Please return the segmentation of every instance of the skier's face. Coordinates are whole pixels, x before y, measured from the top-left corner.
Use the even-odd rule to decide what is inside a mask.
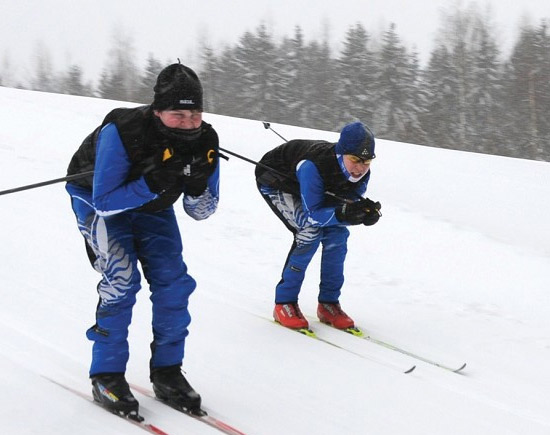
[[[202,124],[202,112],[197,110],[164,110],[162,111],[154,111],[155,115],[160,118],[161,122],[168,128],[176,128],[186,130],[196,129]]]
[[[343,158],[344,165],[347,171],[355,178],[361,178],[369,171],[372,160],[365,160],[360,158],[353,155],[349,155],[345,154]]]

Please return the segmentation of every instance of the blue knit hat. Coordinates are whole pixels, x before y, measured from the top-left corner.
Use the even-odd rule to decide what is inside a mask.
[[[337,154],[345,155],[345,154],[357,156],[362,159],[369,160],[375,158],[375,139],[372,131],[361,122],[357,121],[346,125],[341,132],[339,140],[334,148]]]

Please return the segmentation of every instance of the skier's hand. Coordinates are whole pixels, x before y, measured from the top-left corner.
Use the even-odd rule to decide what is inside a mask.
[[[214,171],[218,163],[218,154],[217,149],[211,148],[194,155],[190,159],[188,158],[184,166],[183,175],[183,190],[186,195],[197,196],[201,195],[205,190],[207,186],[207,181],[209,177]]]
[[[159,151],[151,160],[150,164],[143,171],[144,178],[151,192],[161,194],[177,184],[183,173],[183,160],[170,148],[166,148]]]
[[[372,225],[376,223],[381,215],[379,211],[381,207],[380,202],[374,202],[367,198],[355,202],[343,204],[341,207],[336,208],[336,216],[339,221],[345,223],[352,225],[357,225],[361,224],[368,225]]]
[[[381,216],[381,214],[379,210],[375,210],[366,214],[366,215],[362,222],[364,225],[369,226],[376,224]]]
[[[380,211],[381,207],[381,202],[374,202],[367,198],[362,201],[366,201],[367,204],[365,210],[366,214],[362,222],[364,225],[369,226],[376,224],[382,215]]]

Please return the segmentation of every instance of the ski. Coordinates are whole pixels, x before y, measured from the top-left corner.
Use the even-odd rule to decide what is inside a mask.
[[[414,371],[417,365],[415,365],[403,371],[402,368],[398,368],[393,364],[390,365],[389,363],[368,356],[354,351],[332,341],[318,335],[316,332],[309,328],[292,329],[284,327],[279,322],[273,321],[278,325],[288,330],[297,332],[308,337],[324,343],[331,346],[364,359],[389,367],[397,369],[403,373],[408,374]]]
[[[174,409],[197,420],[210,426],[227,435],[246,435],[246,434],[217,418],[210,415],[205,411],[201,409],[200,412],[196,413],[186,411],[179,408],[171,407]],[[169,406],[171,405],[157,399],[153,391],[147,388],[134,384],[130,384],[131,388],[143,395],[156,400]]]
[[[97,406],[131,424],[139,427],[143,430],[149,433],[157,435],[170,435],[155,425],[146,422],[142,416],[136,416],[135,418],[123,416],[111,412],[100,404],[100,403],[94,400],[91,394],[88,394],[64,384],[53,379],[43,375],[44,378],[56,385]]]
[[[435,366],[454,373],[459,373],[468,365],[465,363],[457,367],[451,367],[440,363],[431,359],[426,358],[422,356],[387,342],[376,338],[364,332],[361,328],[355,327],[344,329],[342,330],[334,328],[331,325],[320,322],[318,322],[333,329],[347,333],[354,336],[365,340],[393,351],[395,351],[428,364]]]

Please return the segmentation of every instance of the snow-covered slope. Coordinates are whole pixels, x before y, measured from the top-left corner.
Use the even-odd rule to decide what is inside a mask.
[[[357,323],[376,337],[450,365],[469,363],[464,375],[450,373],[367,342],[311,323],[321,334],[366,357],[360,357],[284,329],[270,322],[274,288],[291,242],[291,235],[268,209],[254,187],[253,165],[233,157],[223,162],[220,211],[206,221],[194,222],[177,206],[187,265],[199,284],[190,302],[193,317],[183,366],[190,381],[201,394],[206,408],[248,434],[532,434],[550,434],[550,295],[550,164],[445,150],[379,140],[368,196],[383,203],[383,218],[373,227],[352,228],[342,305]],[[1,433],[6,434],[88,434],[141,433],[138,429],[47,381],[47,376],[86,392],[90,390],[87,374],[91,348],[83,333],[94,321],[97,275],[89,266],[62,183],[0,197],[0,337]],[[70,158],[82,140],[111,108],[129,104],[111,101],[0,88],[0,190],[64,176]],[[256,121],[205,114],[205,119],[216,127],[223,147],[256,160],[282,141]],[[150,333],[150,303],[145,285],[134,311],[128,378],[133,382],[147,387]],[[171,434],[212,434],[216,431],[138,394],[145,416]],[[319,258],[314,258],[301,294],[301,308],[310,315],[315,314]],[[319,138],[336,141],[337,134],[279,125],[272,126],[286,138]],[[399,372],[416,362],[418,368],[409,375]]]

